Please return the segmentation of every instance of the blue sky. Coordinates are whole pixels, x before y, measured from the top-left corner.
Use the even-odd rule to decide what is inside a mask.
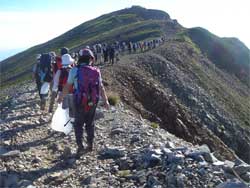
[[[47,41],[63,33],[88,20],[113,11],[129,7],[133,5],[139,5],[148,8],[159,9],[167,12],[173,19],[177,19],[179,23],[186,27],[193,27],[200,26],[205,28],[217,35],[221,37],[236,37],[243,41],[250,49],[250,36],[249,38],[250,28],[249,24],[250,13],[249,9],[250,5],[250,0],[162,0],[89,0],[91,1],[83,0],[0,0],[0,61],[8,50],[13,52],[17,49],[24,49]]]

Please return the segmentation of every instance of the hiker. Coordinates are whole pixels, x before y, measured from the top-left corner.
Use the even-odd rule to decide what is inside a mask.
[[[41,83],[40,78],[38,72],[37,68],[38,70],[38,68],[41,56],[41,54],[37,54],[36,57],[36,62],[33,67],[32,70],[32,80],[36,82],[37,88],[39,94],[40,100],[41,98],[40,90],[41,88]]]
[[[98,62],[95,62],[101,65],[103,62],[103,57],[102,59],[103,52],[102,45],[101,44],[97,44],[96,47],[97,58],[96,61]]]
[[[53,63],[52,59],[53,59],[50,53],[44,53],[37,56],[37,63],[34,65],[33,70],[33,78],[35,78],[39,95],[41,100],[40,103],[40,108],[43,112],[45,110],[47,98],[48,98],[49,92],[50,84],[53,78],[52,61]]]
[[[104,59],[104,63],[107,63],[108,62],[109,54],[107,44],[104,43],[103,46],[103,53]]]
[[[94,60],[94,56],[91,50],[85,48],[79,51],[79,56],[78,65],[70,70],[68,78],[67,83],[63,89],[63,94],[59,97],[58,102],[62,102],[63,98],[68,94],[70,88],[74,85],[74,93],[75,107],[76,109],[74,126],[76,141],[78,148],[76,157],[79,158],[84,152],[84,147],[82,142],[83,132],[83,127],[85,123],[85,127],[87,135],[87,146],[86,151],[93,151],[94,131],[94,122],[95,112],[100,95],[104,101],[106,109],[109,109],[109,104],[104,87],[102,83],[101,75],[99,69],[92,66]]]
[[[131,54],[133,45],[132,42],[129,42],[128,44],[128,48],[129,54]]]
[[[109,62],[112,66],[114,63],[115,53],[115,49],[113,45],[112,45],[110,46],[109,46],[108,50],[109,58]]]
[[[54,81],[53,89],[53,93],[54,93],[52,100],[54,101],[58,92],[59,96],[63,93],[62,92],[63,88],[67,81],[69,72],[70,70],[74,65],[74,60],[69,53],[69,52],[68,48],[65,47],[61,49],[61,65],[59,65],[58,69],[54,77],[53,83]],[[72,101],[70,94],[64,100],[62,107],[65,108],[73,107],[69,105]],[[51,113],[53,110],[53,106],[51,106],[50,111]],[[70,92],[72,95],[73,91],[73,88],[71,88]],[[74,109],[70,109],[70,112],[74,113]]]
[[[57,71],[62,67],[62,62],[60,61],[62,61],[60,56],[55,56],[55,62],[51,65],[53,65],[53,72],[52,91],[50,100],[49,109],[49,113],[52,113],[53,111],[55,100],[57,96],[58,88],[56,87],[58,87],[55,83],[55,79]]]

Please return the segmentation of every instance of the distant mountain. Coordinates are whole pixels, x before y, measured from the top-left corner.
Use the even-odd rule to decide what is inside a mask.
[[[0,62],[7,58],[12,56],[26,49],[24,48],[19,48],[15,49],[10,49],[4,50],[0,50]]]
[[[215,65],[233,74],[249,86],[250,86],[250,51],[241,41],[236,38],[220,38],[206,30],[202,28],[192,28],[187,30],[186,29],[186,33],[199,48],[201,49],[202,53],[206,55]]]
[[[49,41],[43,44],[35,46],[13,57],[4,60],[1,64],[1,85],[3,86],[20,80],[27,79],[29,76],[32,64],[35,62],[35,55],[44,52],[55,51],[59,54],[59,49],[64,46],[68,47],[72,50],[80,49],[82,46],[89,45],[96,43],[107,42],[112,42],[117,40],[122,41],[138,41],[153,37],[158,37],[164,35],[173,36],[183,28],[178,23],[171,20],[169,15],[163,11],[147,9],[137,6],[133,6],[133,7],[117,11],[103,15],[95,19],[86,22],[78,26],[56,38]]]

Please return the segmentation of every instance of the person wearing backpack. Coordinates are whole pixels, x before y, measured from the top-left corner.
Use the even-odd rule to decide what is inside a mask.
[[[38,68],[39,70],[39,64],[41,56],[41,54],[37,54],[36,57],[36,62],[33,67],[32,70],[32,80],[36,82],[37,89],[39,94],[40,100],[41,98],[40,90],[41,88],[41,82],[40,77],[38,73],[39,73]]]
[[[50,54],[48,53],[44,53],[40,55],[39,60],[37,60],[37,62],[36,66],[34,66],[33,70],[35,77],[39,94],[41,100],[40,103],[40,108],[43,112],[45,110],[46,102],[49,94],[49,90],[50,84],[53,78],[52,62],[53,60]]]
[[[109,104],[105,90],[102,81],[101,74],[98,68],[92,66],[94,59],[94,55],[90,49],[83,48],[85,49],[80,50],[79,53],[78,65],[70,70],[68,78],[67,83],[63,89],[63,94],[59,97],[58,102],[62,102],[63,97],[67,95],[72,85],[74,86],[74,99],[76,111],[75,116],[74,129],[75,131],[76,143],[78,147],[77,152],[77,159],[85,152],[84,147],[82,142],[83,132],[83,127],[85,123],[85,127],[87,135],[87,146],[86,151],[93,151],[94,131],[94,120],[97,104],[99,100],[100,95],[104,101],[106,109],[109,109]]]
[[[59,65],[53,80],[53,89],[51,101],[50,105],[49,112],[52,112],[53,110],[54,102],[57,95],[57,92],[60,96],[62,93],[63,88],[67,81],[69,72],[70,70],[74,65],[74,60],[69,53],[69,52],[68,48],[65,47],[61,49],[61,61]],[[71,109],[71,106],[69,105],[69,101],[72,101],[72,96],[68,95],[65,99],[63,103],[63,108],[70,108],[70,115],[73,116],[74,109]],[[70,91],[71,95],[73,91],[73,87]]]

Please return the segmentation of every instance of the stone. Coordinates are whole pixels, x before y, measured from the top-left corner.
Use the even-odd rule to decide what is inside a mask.
[[[212,164],[215,166],[223,166],[224,164],[225,163],[221,161],[217,161]]]
[[[177,180],[176,176],[175,176],[172,174],[171,174],[167,176],[166,179],[166,183],[167,183],[166,187],[171,188],[176,188],[177,186]]]
[[[72,155],[71,148],[67,146],[64,148],[64,150],[62,156],[63,159],[67,159],[71,157],[72,157]]]
[[[162,155],[163,154],[161,150],[162,149],[154,149],[153,152],[157,155]]]
[[[184,174],[181,174],[177,176],[176,183],[177,186],[175,187],[181,188],[185,188],[184,179],[186,178]]]
[[[132,144],[140,141],[140,136],[138,135],[133,135],[130,140],[131,145]]]
[[[216,185],[216,188],[247,188],[249,187],[245,184],[241,182],[233,182],[229,181],[229,182],[220,183],[217,187]]]
[[[167,158],[167,162],[171,164],[172,163],[179,164],[183,164],[184,162],[184,157],[185,159],[184,155],[180,154],[175,154],[177,155],[173,155]]]
[[[76,159],[74,158],[70,158],[66,160],[66,164],[70,166],[74,165],[76,161]]]
[[[149,159],[149,163],[147,167],[153,167],[161,163],[161,156],[160,155],[152,154]]]
[[[166,144],[166,147],[169,148],[175,148],[175,146],[173,142],[168,141]]]
[[[174,152],[172,151],[168,148],[162,148],[162,152],[167,155],[170,154],[172,154]]]
[[[42,162],[42,159],[38,157],[36,157],[31,161],[33,164]]]
[[[235,163],[231,161],[225,160],[224,162],[223,169],[225,172],[233,174],[233,168],[235,164]]]
[[[8,151],[5,147],[1,146],[0,147],[0,155],[7,153]]]
[[[152,188],[157,188],[155,187],[160,188],[159,186],[161,185],[160,181],[155,177],[153,175],[149,175],[147,179],[147,187]]]
[[[201,152],[197,151],[191,151],[193,152],[189,152],[185,153],[185,156],[193,159],[199,162],[202,162],[206,160],[204,159]]]
[[[88,176],[88,177],[83,180],[82,179],[81,185],[87,185],[91,184],[92,176]]]
[[[1,187],[18,187],[18,181],[19,179],[17,175],[13,174],[1,174],[0,188]]]
[[[37,187],[33,185],[29,185],[25,188],[35,188]]]
[[[9,151],[5,153],[0,154],[0,158],[4,159],[9,158],[17,157],[20,156],[21,152],[18,150],[11,150],[13,151]]]
[[[234,169],[239,176],[240,174],[240,176],[248,172],[250,172],[250,165],[244,164],[242,164],[239,166],[234,167]]]
[[[120,134],[125,132],[123,128],[115,128],[111,130],[111,135],[113,135]]]
[[[101,158],[107,159],[108,158],[117,158],[124,157],[125,155],[125,148],[120,148],[112,147],[114,148],[109,147],[111,148],[106,148],[104,149],[99,153]]]
[[[95,115],[95,120],[98,120],[104,118],[104,114],[102,110],[100,110],[97,108]]]
[[[133,179],[137,181],[138,183],[142,184],[146,183],[147,179],[146,180],[146,176],[147,178],[145,170],[139,170],[141,171],[136,171]]]
[[[29,180],[22,180],[18,182],[18,187],[23,188],[27,188],[28,186],[34,184]]]
[[[200,176],[204,176],[207,172],[204,168],[200,168],[198,171],[198,173]]]
[[[250,183],[250,172],[248,172],[242,175],[241,176],[242,179],[247,182]]]

